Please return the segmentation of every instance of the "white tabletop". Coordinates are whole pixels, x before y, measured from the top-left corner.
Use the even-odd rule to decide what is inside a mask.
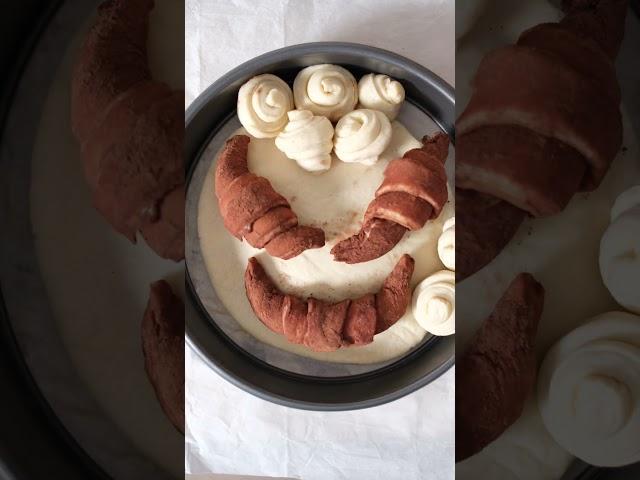
[[[187,348],[185,353],[186,385],[186,426],[185,469],[186,473],[216,473],[292,477],[307,480],[454,479],[454,368],[419,391],[395,402],[367,410],[331,413],[308,412],[283,407],[258,399],[230,384],[209,369],[195,353]],[[258,55],[284,46],[313,41],[349,41],[367,44],[396,52],[424,65],[453,85],[455,78],[454,0],[321,0],[185,0],[185,67],[186,107],[216,79],[234,67]]]

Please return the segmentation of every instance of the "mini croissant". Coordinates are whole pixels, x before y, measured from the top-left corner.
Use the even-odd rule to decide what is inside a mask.
[[[374,335],[383,332],[393,325],[404,315],[411,297],[409,286],[414,268],[414,259],[408,255],[403,255],[376,294],[368,294],[354,300],[346,300],[333,304],[312,298],[305,300],[295,296],[282,293],[268,276],[256,258],[250,258],[245,274],[245,287],[247,296],[255,314],[269,329],[286,337],[289,342],[303,345],[312,350],[321,352],[332,351],[352,345],[363,345],[373,342]]]
[[[363,226],[358,234],[338,242],[331,251],[337,261],[353,264],[369,261],[380,257],[390,251],[402,238],[407,231],[421,229],[428,220],[438,217],[448,199],[447,180],[444,164],[448,155],[449,139],[447,135],[440,133],[424,140],[423,148],[410,150],[401,158],[391,161],[385,170],[383,180],[365,214]]]
[[[226,229],[239,240],[243,238],[253,247],[266,249],[269,254],[286,260],[294,257],[308,249],[322,247],[326,240],[323,230],[314,227],[298,225],[298,220],[289,203],[283,196],[276,192],[268,180],[249,172],[247,163],[249,136],[237,135],[228,140],[218,159],[215,174],[215,188],[220,210]]]

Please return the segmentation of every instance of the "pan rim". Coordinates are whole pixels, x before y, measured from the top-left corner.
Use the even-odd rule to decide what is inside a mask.
[[[372,378],[378,379],[426,354],[440,343],[455,343],[454,337],[434,337],[388,365],[364,374],[336,377],[317,377],[290,372],[268,364],[259,359],[236,344],[215,324],[215,320],[201,303],[194,287],[188,265],[185,265],[185,285],[188,305],[196,311],[186,317],[185,342],[207,366],[234,385],[255,396],[274,403],[298,409],[322,411],[342,411],[372,407],[396,400],[430,383],[450,369],[455,364],[455,344],[450,349],[450,354],[436,366],[420,376],[393,390],[370,398],[351,401],[313,401],[292,397],[270,390],[257,382],[244,378],[217,357],[204,335],[216,335],[222,345],[238,354],[255,369],[291,382],[319,385],[363,385]],[[455,115],[455,90],[441,78],[426,68],[395,53],[361,44],[340,42],[314,42],[289,46],[269,52],[244,63],[225,74],[210,85],[185,110],[185,139],[189,137],[190,128],[202,110],[208,107],[226,89],[237,82],[268,71],[270,66],[276,63],[311,55],[373,56],[391,68],[400,69],[424,83],[430,90],[430,95],[446,103],[448,118],[441,117],[417,102],[411,102],[435,121],[439,128],[447,132],[455,143],[454,119]],[[226,112],[194,149],[185,140],[186,168],[186,184],[188,189],[193,172],[198,164],[209,141],[233,114],[234,110]]]

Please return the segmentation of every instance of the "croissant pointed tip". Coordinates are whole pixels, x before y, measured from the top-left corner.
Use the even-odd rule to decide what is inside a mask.
[[[444,164],[447,160],[450,141],[449,135],[444,132],[440,131],[430,135],[425,135],[422,139],[422,145],[421,150],[428,154],[433,155]]]

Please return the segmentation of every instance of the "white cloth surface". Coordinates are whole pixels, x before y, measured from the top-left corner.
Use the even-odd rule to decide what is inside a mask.
[[[455,80],[455,0],[208,0],[185,0],[185,99],[187,106],[217,78],[233,68],[263,53],[290,45],[315,41],[345,41],[361,43],[393,51],[426,66],[453,85]]]
[[[216,473],[292,477],[307,480],[387,480],[454,479],[454,404],[455,374],[453,369],[417,392],[387,405],[360,411],[325,413],[301,411],[275,405],[252,396],[230,384],[208,368],[196,353],[187,348],[185,354],[186,384],[186,416],[185,473]],[[187,106],[214,81],[229,70],[258,55],[284,46],[313,41],[346,41],[362,43],[394,51],[426,66],[453,85],[455,77],[455,0],[234,0],[185,0],[185,101]]]

